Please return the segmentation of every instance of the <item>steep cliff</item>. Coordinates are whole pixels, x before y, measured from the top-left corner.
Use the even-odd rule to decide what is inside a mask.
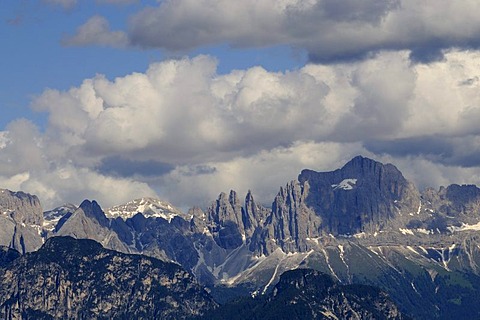
[[[22,192],[14,192],[4,189],[0,189],[0,245],[8,246],[22,253],[36,250],[42,245],[43,241],[42,233],[43,231],[43,211],[38,197]]]

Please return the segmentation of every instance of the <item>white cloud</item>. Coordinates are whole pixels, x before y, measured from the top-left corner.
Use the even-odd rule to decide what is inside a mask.
[[[418,77],[414,94],[416,98],[412,103],[412,108],[415,112],[406,124],[404,135],[408,136],[424,134],[464,135],[470,133],[478,133],[477,121],[480,117],[480,102],[479,81],[480,73],[478,69],[478,64],[480,60],[480,51],[454,51],[447,54],[447,61],[433,63],[429,65],[420,65],[416,67]]]
[[[96,199],[102,206],[107,207],[124,202],[128,199],[133,199],[148,196],[155,196],[156,194],[147,184],[126,178],[121,179],[100,174],[88,168],[77,167],[67,164],[54,170],[49,170],[39,173],[31,173],[29,180],[22,183],[21,186],[23,190],[28,190],[38,195],[43,203],[47,204],[47,208],[68,202],[72,202],[78,204],[84,199]]]
[[[447,186],[453,183],[460,184],[480,184],[480,176],[478,167],[464,167],[457,165],[444,165],[440,163],[428,160],[421,156],[415,157],[393,157],[385,156],[379,160],[381,160],[395,164],[402,172],[406,178],[414,182],[421,191],[425,188],[430,187],[438,188],[440,186]]]
[[[0,153],[0,175],[11,176],[32,170],[42,170],[47,164],[42,154],[42,136],[35,125],[29,121],[24,119],[19,119],[9,124],[6,128],[2,135],[7,142],[2,149]]]
[[[29,180],[30,176],[31,175],[27,172],[21,172],[23,173],[13,174],[15,175],[5,177],[0,175],[0,183],[3,189],[8,189],[14,191],[18,190],[22,190],[23,183]]]
[[[308,65],[301,69],[283,72],[270,72],[258,67],[218,75],[216,59],[206,56],[165,61],[152,64],[145,73],[135,73],[111,80],[99,75],[67,91],[47,90],[32,103],[34,110],[48,112],[49,121],[45,131],[41,132],[30,122],[23,120],[14,121],[1,134],[0,179],[4,184],[38,194],[48,207],[66,202],[79,202],[84,198],[95,198],[107,206],[158,192],[162,197],[184,207],[213,200],[218,192],[236,188],[242,195],[250,188],[261,202],[268,203],[280,186],[295,178],[301,169],[332,170],[340,167],[353,156],[360,154],[397,164],[407,177],[424,186],[452,183],[480,183],[479,175],[480,135],[477,124],[480,119],[480,99],[478,66],[480,55],[477,51],[454,51],[446,53],[445,60],[426,65],[409,63],[409,51],[399,52],[383,52],[364,61],[331,65]],[[155,174],[145,174],[140,166],[149,166]],[[106,168],[110,163],[116,167],[111,170]]]
[[[96,45],[118,47],[125,47],[128,43],[128,36],[122,31],[111,31],[110,28],[109,23],[106,18],[97,15],[92,17],[84,24],[77,28],[75,35],[66,37],[62,41],[62,45],[73,46],[81,46]]]
[[[10,142],[8,138],[8,132],[3,131],[2,133],[0,130],[0,150],[6,147]]]

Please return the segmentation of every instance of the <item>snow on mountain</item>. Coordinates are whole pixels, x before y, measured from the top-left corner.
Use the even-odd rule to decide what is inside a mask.
[[[105,210],[105,215],[109,218],[115,218],[120,217],[125,220],[132,217],[138,213],[142,213],[146,217],[159,217],[164,219],[170,222],[175,216],[183,216],[183,213],[168,202],[153,198],[141,198],[129,202],[125,204],[112,207]]]
[[[43,215],[44,219],[43,224],[43,228],[47,230],[52,231],[63,216],[68,213],[73,213],[77,208],[78,207],[72,204],[66,204],[64,205],[56,208],[49,211],[44,212]]]
[[[472,225],[463,223],[462,224],[461,226],[451,226],[447,227],[448,230],[453,233],[453,232],[466,231],[471,230],[476,231],[480,231],[480,222],[477,223]]]
[[[357,179],[344,179],[338,184],[332,184],[331,186],[334,190],[339,189],[348,190],[352,190],[355,185],[356,185]]]

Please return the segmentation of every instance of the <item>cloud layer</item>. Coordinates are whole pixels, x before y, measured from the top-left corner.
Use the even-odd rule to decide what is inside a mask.
[[[447,1],[443,0],[433,2],[409,0],[370,0],[366,1],[304,0],[249,0],[233,3],[227,0],[214,1],[210,0],[168,0],[160,2],[157,7],[148,7],[133,16],[130,23],[129,37],[132,44],[147,48],[161,48],[169,50],[187,50],[197,47],[222,43],[228,43],[235,47],[258,47],[285,44],[304,49],[309,53],[311,61],[324,63],[345,60],[355,60],[383,50],[410,50],[412,59],[416,61],[434,61],[443,58],[443,50],[454,48],[478,48],[480,44],[480,2],[473,0]]]
[[[261,201],[268,204],[280,186],[295,178],[301,169],[332,170],[341,166],[353,156],[360,154],[397,164],[407,177],[423,187],[451,183],[480,183],[479,169],[480,139],[478,125],[480,118],[479,62],[480,53],[475,51],[449,51],[444,60],[427,64],[411,64],[409,51],[384,51],[368,59],[354,63],[323,65],[310,64],[298,70],[271,73],[260,67],[217,74],[217,60],[209,56],[199,56],[151,64],[146,73],[134,73],[110,80],[100,74],[67,91],[47,90],[33,101],[32,109],[48,113],[49,122],[44,132],[27,120],[13,121],[0,135],[0,182],[3,187],[31,192],[40,196],[47,208],[67,202],[79,202],[84,198],[97,198],[105,207],[138,197],[157,194],[179,206],[187,207],[214,199],[219,192],[234,189],[244,193],[250,188]]]

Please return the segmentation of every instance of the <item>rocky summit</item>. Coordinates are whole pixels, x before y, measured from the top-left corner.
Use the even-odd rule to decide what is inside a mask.
[[[393,165],[358,156],[332,172],[320,172],[304,169],[298,177],[281,187],[270,205],[259,204],[250,191],[243,197],[234,191],[222,193],[206,209],[196,207],[185,213],[158,199],[142,198],[104,211],[96,201],[85,200],[79,207],[65,206],[45,214],[45,228],[40,227],[41,218],[29,218],[38,215],[39,202],[34,201],[4,202],[0,222],[4,237],[2,244],[24,253],[38,249],[43,241],[53,236],[69,236],[80,239],[93,239],[107,248],[126,253],[142,254],[178,264],[195,276],[200,283],[208,288],[218,301],[223,302],[242,295],[269,295],[284,272],[300,268],[313,269],[327,274],[341,284],[359,284],[376,286],[387,292],[403,313],[421,319],[462,317],[480,318],[480,305],[475,297],[480,295],[480,189],[473,185],[454,185],[420,191]],[[36,199],[31,195],[4,191],[9,198]]]
[[[420,195],[412,183],[408,182],[397,168],[390,164],[384,164],[359,156],[353,159],[340,169],[331,172],[321,173],[310,170],[303,170],[298,178],[301,185],[308,193],[304,199],[306,206],[312,209],[321,219],[320,229],[334,235],[350,235],[362,232],[373,232],[382,230],[387,221],[393,219],[399,215],[409,213],[418,205]]]

